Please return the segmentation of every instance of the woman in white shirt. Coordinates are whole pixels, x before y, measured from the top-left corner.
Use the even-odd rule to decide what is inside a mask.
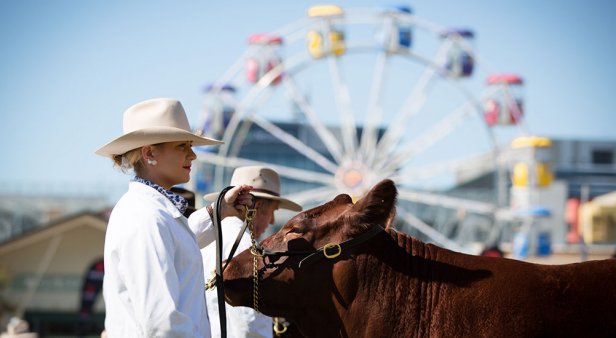
[[[192,134],[183,107],[178,100],[161,98],[149,100],[135,104],[124,112],[123,121],[124,134],[96,150],[97,154],[109,157],[124,171],[133,170],[135,175],[127,191],[116,204],[110,216],[106,234],[104,253],[105,271],[103,290],[106,308],[105,326],[108,337],[210,337],[210,328],[205,302],[203,268],[199,249],[215,239],[211,220],[212,206],[195,211],[188,219],[182,215],[188,204],[182,197],[170,191],[172,186],[190,181],[191,162],[197,158],[191,146],[222,144],[222,142]],[[234,188],[227,193],[221,207],[221,217],[242,215],[244,205],[251,205],[250,186],[242,185]]]

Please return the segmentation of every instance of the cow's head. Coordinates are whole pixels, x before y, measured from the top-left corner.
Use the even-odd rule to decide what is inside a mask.
[[[257,266],[260,277],[258,281],[258,306],[260,311],[271,316],[299,317],[307,314],[306,309],[318,309],[318,311],[335,311],[333,303],[343,304],[352,298],[354,277],[344,272],[350,268],[347,264],[355,251],[360,250],[359,246],[349,250],[332,259],[323,258],[314,263],[299,267],[299,262],[307,255],[290,256],[258,257]],[[292,253],[309,252],[332,243],[339,243],[358,236],[375,226],[388,227],[394,217],[397,191],[392,180],[383,180],[371,189],[364,197],[354,204],[348,195],[339,195],[328,203],[300,213],[290,220],[275,234],[259,243],[266,250]],[[253,256],[250,251],[245,251],[233,258],[224,274],[226,299],[231,305],[253,307],[253,267]],[[336,302],[332,302],[332,297],[338,298]],[[323,300],[330,304],[322,304]]]

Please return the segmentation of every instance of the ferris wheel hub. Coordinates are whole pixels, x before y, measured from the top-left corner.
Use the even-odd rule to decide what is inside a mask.
[[[341,164],[335,174],[336,185],[339,191],[350,195],[354,200],[362,196],[365,192],[369,190],[374,182],[373,177],[368,167],[360,162],[352,161]]]

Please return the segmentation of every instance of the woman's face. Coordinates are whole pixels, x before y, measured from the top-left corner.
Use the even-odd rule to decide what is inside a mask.
[[[181,141],[179,142],[172,142],[162,143],[151,147],[149,157],[157,161],[156,165],[144,164],[147,168],[149,179],[167,189],[175,185],[188,182],[190,180],[191,162],[196,159],[196,155],[192,149],[192,141]]]

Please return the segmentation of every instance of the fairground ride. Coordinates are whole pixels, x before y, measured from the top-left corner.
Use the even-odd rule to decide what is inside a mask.
[[[307,16],[277,30],[250,35],[246,50],[228,70],[206,89],[204,114],[199,124],[202,134],[223,139],[225,144],[217,148],[205,149],[199,154],[200,170],[195,170],[193,180],[207,180],[210,192],[227,186],[231,169],[244,165],[264,165],[276,169],[286,181],[283,192],[306,208],[330,200],[340,192],[358,198],[380,180],[390,177],[399,187],[398,226],[422,234],[426,239],[455,250],[464,251],[467,242],[484,241],[498,230],[496,215],[507,206],[509,180],[506,150],[514,138],[527,134],[523,119],[523,80],[519,75],[493,72],[476,50],[475,33],[469,28],[448,28],[429,22],[415,15],[409,7],[397,6],[368,9],[346,9],[333,5],[309,7]],[[489,223],[480,238],[472,234],[479,232],[476,227],[459,227],[469,215],[484,217]],[[488,177],[490,183],[471,193],[451,193],[460,187],[480,177]],[[261,156],[245,152],[263,138],[272,139],[285,148],[262,145]],[[450,210],[428,222],[417,214],[427,210]],[[451,235],[453,222],[458,224],[456,232],[467,233],[457,240]],[[302,128],[284,128],[293,124]]]

